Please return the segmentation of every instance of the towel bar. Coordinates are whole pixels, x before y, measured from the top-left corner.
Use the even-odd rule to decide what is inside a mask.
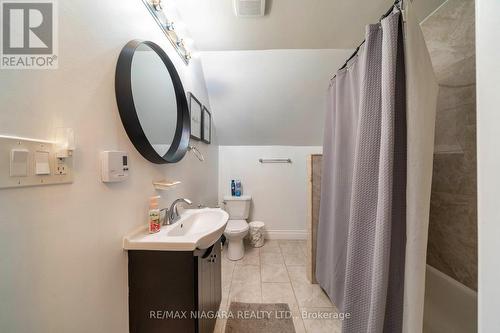
[[[263,163],[292,163],[292,160],[290,158],[282,159],[277,158],[273,159],[262,159],[262,158],[258,160],[260,161],[258,162]]]

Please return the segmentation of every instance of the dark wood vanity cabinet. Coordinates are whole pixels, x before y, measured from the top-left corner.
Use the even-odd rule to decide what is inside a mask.
[[[129,332],[134,333],[163,333],[167,332],[198,333],[212,333],[215,326],[216,316],[221,300],[221,247],[220,242],[216,242],[212,247],[206,250],[197,250],[193,252],[163,251],[146,251],[138,250],[128,251],[129,295]]]
[[[222,292],[221,287],[221,256],[220,242],[218,246],[213,249],[210,254],[203,256],[198,256],[197,258],[198,263],[197,272],[198,279],[197,283],[198,289],[196,293],[198,297],[197,304],[200,311],[207,316],[198,320],[198,332],[203,333],[208,332],[212,333],[215,326],[215,322],[212,318],[218,310],[220,305]]]

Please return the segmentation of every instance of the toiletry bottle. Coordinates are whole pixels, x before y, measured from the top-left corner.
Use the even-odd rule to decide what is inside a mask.
[[[160,222],[160,211],[158,207],[158,202],[159,196],[155,196],[150,198],[149,211],[148,217],[149,229],[149,233],[155,233],[159,232],[161,227]]]
[[[241,182],[240,180],[236,180],[235,185],[235,195],[238,197],[240,197],[242,193],[241,188]]]
[[[236,190],[235,180],[231,180],[231,196],[235,196]]]

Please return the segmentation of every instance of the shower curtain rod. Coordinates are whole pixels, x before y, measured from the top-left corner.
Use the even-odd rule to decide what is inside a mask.
[[[366,41],[364,38],[363,40],[357,47],[353,53],[338,70],[341,70],[345,68],[350,60],[354,58],[358,53],[361,47],[365,42]],[[393,11],[395,7],[401,10],[400,5],[400,3],[404,0],[395,0],[395,2],[385,14],[383,14],[379,20],[380,21],[390,15]],[[336,73],[330,80],[330,81],[334,79],[336,77]]]

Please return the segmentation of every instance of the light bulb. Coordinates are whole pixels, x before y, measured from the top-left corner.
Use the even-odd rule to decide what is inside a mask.
[[[154,8],[156,11],[160,11],[162,8],[161,4],[161,0],[151,0],[151,4]]]
[[[194,40],[191,38],[184,38],[184,45],[189,46],[187,47],[192,47],[194,44]]]
[[[165,28],[169,31],[173,31],[175,28],[174,22],[172,21],[170,21],[165,24]]]

